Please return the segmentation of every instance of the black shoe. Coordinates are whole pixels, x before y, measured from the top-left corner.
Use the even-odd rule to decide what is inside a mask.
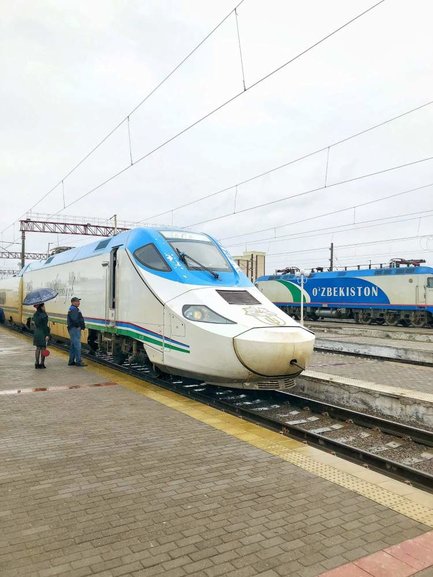
[[[72,362],[68,362],[68,366],[75,366],[76,363],[74,361]]]
[[[85,363],[75,363],[75,366],[80,367],[84,367],[88,365]]]
[[[45,364],[40,364],[39,368],[42,369],[46,369],[46,368]]]
[[[35,369],[37,369],[41,368],[41,365],[39,363],[35,363]]]

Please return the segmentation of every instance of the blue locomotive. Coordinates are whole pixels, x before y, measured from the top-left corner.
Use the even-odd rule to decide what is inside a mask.
[[[292,317],[299,317],[301,297],[303,301],[306,318],[313,320],[325,318],[353,318],[357,323],[368,324],[372,323],[421,327],[433,326],[433,268],[419,265],[421,261],[395,260],[388,266],[372,269],[339,270],[330,272],[322,271],[314,271],[302,277],[292,269],[287,269],[279,274],[259,277],[256,282],[257,288],[275,304]]]

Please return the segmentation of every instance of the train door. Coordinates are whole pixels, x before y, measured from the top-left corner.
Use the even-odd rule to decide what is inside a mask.
[[[433,306],[433,276],[429,277],[427,277],[426,282],[426,305],[428,305]]]
[[[118,261],[117,257],[118,247],[113,247],[110,253],[110,258],[107,269],[107,280],[105,304],[105,323],[106,327],[114,327],[116,323],[117,317],[118,284],[117,279],[117,267]]]

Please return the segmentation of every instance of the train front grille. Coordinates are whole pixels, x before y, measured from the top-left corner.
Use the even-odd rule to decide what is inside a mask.
[[[294,387],[296,383],[294,378],[288,377],[276,379],[269,379],[257,382],[255,384],[259,390],[282,390],[282,391],[290,389]]]

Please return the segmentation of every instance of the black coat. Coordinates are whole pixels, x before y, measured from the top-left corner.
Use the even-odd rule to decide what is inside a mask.
[[[33,320],[35,327],[33,342],[34,346],[41,348],[46,348],[46,337],[50,335],[50,330],[48,326],[48,316],[46,312],[41,311],[37,310],[33,316]]]

